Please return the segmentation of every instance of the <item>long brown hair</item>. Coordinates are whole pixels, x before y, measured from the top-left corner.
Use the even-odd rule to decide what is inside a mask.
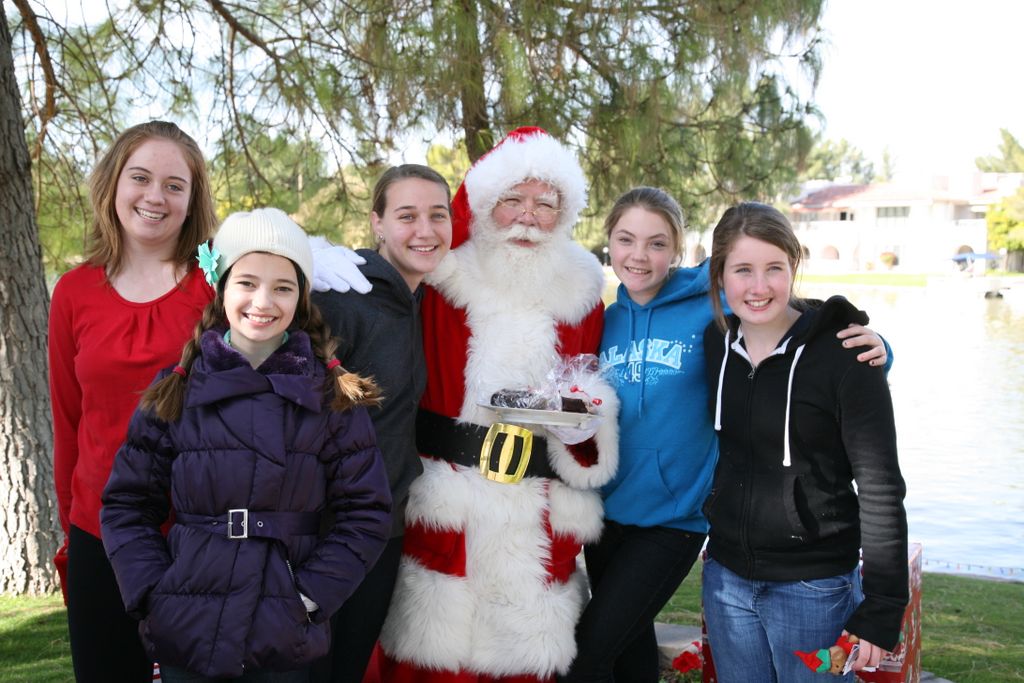
[[[379,405],[382,393],[372,378],[364,378],[347,370],[339,364],[332,362],[338,343],[332,336],[318,309],[311,299],[309,284],[298,265],[292,262],[298,278],[299,294],[295,315],[289,329],[304,331],[309,337],[316,359],[330,367],[324,389],[326,395],[333,395],[330,406],[332,410],[341,412],[360,405],[364,406]],[[230,275],[230,267],[219,280],[215,297],[205,308],[201,319],[194,328],[192,337],[185,345],[178,365],[173,372],[152,385],[143,393],[140,403],[141,410],[152,410],[155,415],[166,422],[173,422],[180,418],[185,397],[188,376],[199,352],[201,336],[208,330],[227,327],[227,318],[223,301],[223,292]]]
[[[802,256],[801,245],[789,221],[778,209],[766,204],[755,202],[743,202],[726,210],[715,227],[713,234],[710,261],[710,295],[716,323],[723,332],[728,328],[721,301],[722,281],[726,260],[736,240],[743,236],[748,236],[775,246],[785,253],[795,278]],[[801,311],[805,304],[790,292],[790,304]]]
[[[194,262],[196,245],[209,239],[216,228],[217,221],[206,164],[202,153],[196,141],[173,123],[162,121],[150,121],[127,129],[119,135],[94,168],[89,179],[90,200],[93,212],[93,220],[87,243],[85,258],[91,264],[105,267],[109,278],[118,273],[123,265],[124,253],[123,229],[116,213],[116,193],[120,175],[129,157],[142,144],[151,139],[164,139],[178,144],[192,177],[190,198],[187,215],[180,231],[172,259],[178,266],[186,266]]]

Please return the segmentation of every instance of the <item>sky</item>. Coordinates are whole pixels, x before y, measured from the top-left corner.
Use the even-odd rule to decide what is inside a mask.
[[[1024,143],[1024,3],[1019,0],[931,0],[830,0],[820,21],[830,43],[823,50],[823,71],[814,100],[826,118],[825,138],[846,140],[863,151],[878,171],[886,145],[895,161],[895,179],[900,183],[938,175],[974,172],[976,157],[999,154],[1000,128],[1007,128]]]
[[[844,137],[881,170],[883,150],[888,147],[895,163],[896,181],[926,183],[933,175],[959,175],[974,172],[976,157],[999,154],[1000,128],[1007,128],[1024,143],[1024,0],[828,0],[821,21],[828,42],[823,49],[823,72],[813,100],[825,117],[824,137],[836,140]],[[395,155],[403,159],[422,161],[426,146],[410,135],[409,148]],[[68,3],[70,16],[80,16],[79,0],[55,0],[54,5]],[[84,5],[93,6],[100,0],[82,0]]]

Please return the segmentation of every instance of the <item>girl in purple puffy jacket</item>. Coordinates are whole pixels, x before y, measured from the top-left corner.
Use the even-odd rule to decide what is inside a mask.
[[[183,352],[180,364],[162,372],[141,399],[103,495],[102,536],[128,613],[140,620],[140,635],[151,657],[160,662],[163,681],[306,681],[308,663],[326,654],[330,641],[329,618],[356,588],[383,548],[389,535],[391,502],[387,477],[365,407],[379,400],[374,382],[346,372],[333,357],[334,346],[310,297],[312,257],[304,231],[277,208],[230,215],[210,246],[200,245],[199,262],[216,294]],[[160,530],[172,507],[174,523],[166,540]]]

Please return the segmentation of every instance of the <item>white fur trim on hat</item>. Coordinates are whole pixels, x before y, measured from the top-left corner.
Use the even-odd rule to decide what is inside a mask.
[[[554,186],[561,195],[561,211],[557,228],[571,231],[587,201],[586,179],[575,154],[547,133],[534,129],[525,134],[518,134],[514,131],[469,170],[464,181],[472,214],[476,216],[490,213],[503,193],[515,185],[529,179],[541,180]]]
[[[276,208],[261,208],[248,212],[237,212],[230,215],[223,222],[214,238],[214,247],[220,254],[217,265],[217,273],[220,278],[240,257],[253,252],[265,252],[285,257],[296,263],[302,271],[308,285],[312,282],[313,268],[313,258],[306,232],[284,212]]]

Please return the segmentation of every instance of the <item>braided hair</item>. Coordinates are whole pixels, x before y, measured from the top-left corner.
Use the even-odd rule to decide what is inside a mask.
[[[382,398],[380,390],[372,377],[366,378],[347,370],[334,358],[338,343],[332,336],[318,309],[311,299],[308,283],[300,268],[296,267],[300,295],[290,329],[301,330],[309,336],[315,357],[328,368],[324,391],[326,396],[331,396],[330,408],[341,413],[356,406],[378,406]],[[159,418],[167,422],[174,422],[180,418],[184,402],[188,377],[194,362],[199,353],[201,336],[208,330],[227,326],[227,320],[223,298],[224,287],[230,276],[230,268],[219,280],[214,299],[207,305],[189,340],[185,345],[179,362],[172,372],[150,386],[141,396],[140,409],[151,411]]]

